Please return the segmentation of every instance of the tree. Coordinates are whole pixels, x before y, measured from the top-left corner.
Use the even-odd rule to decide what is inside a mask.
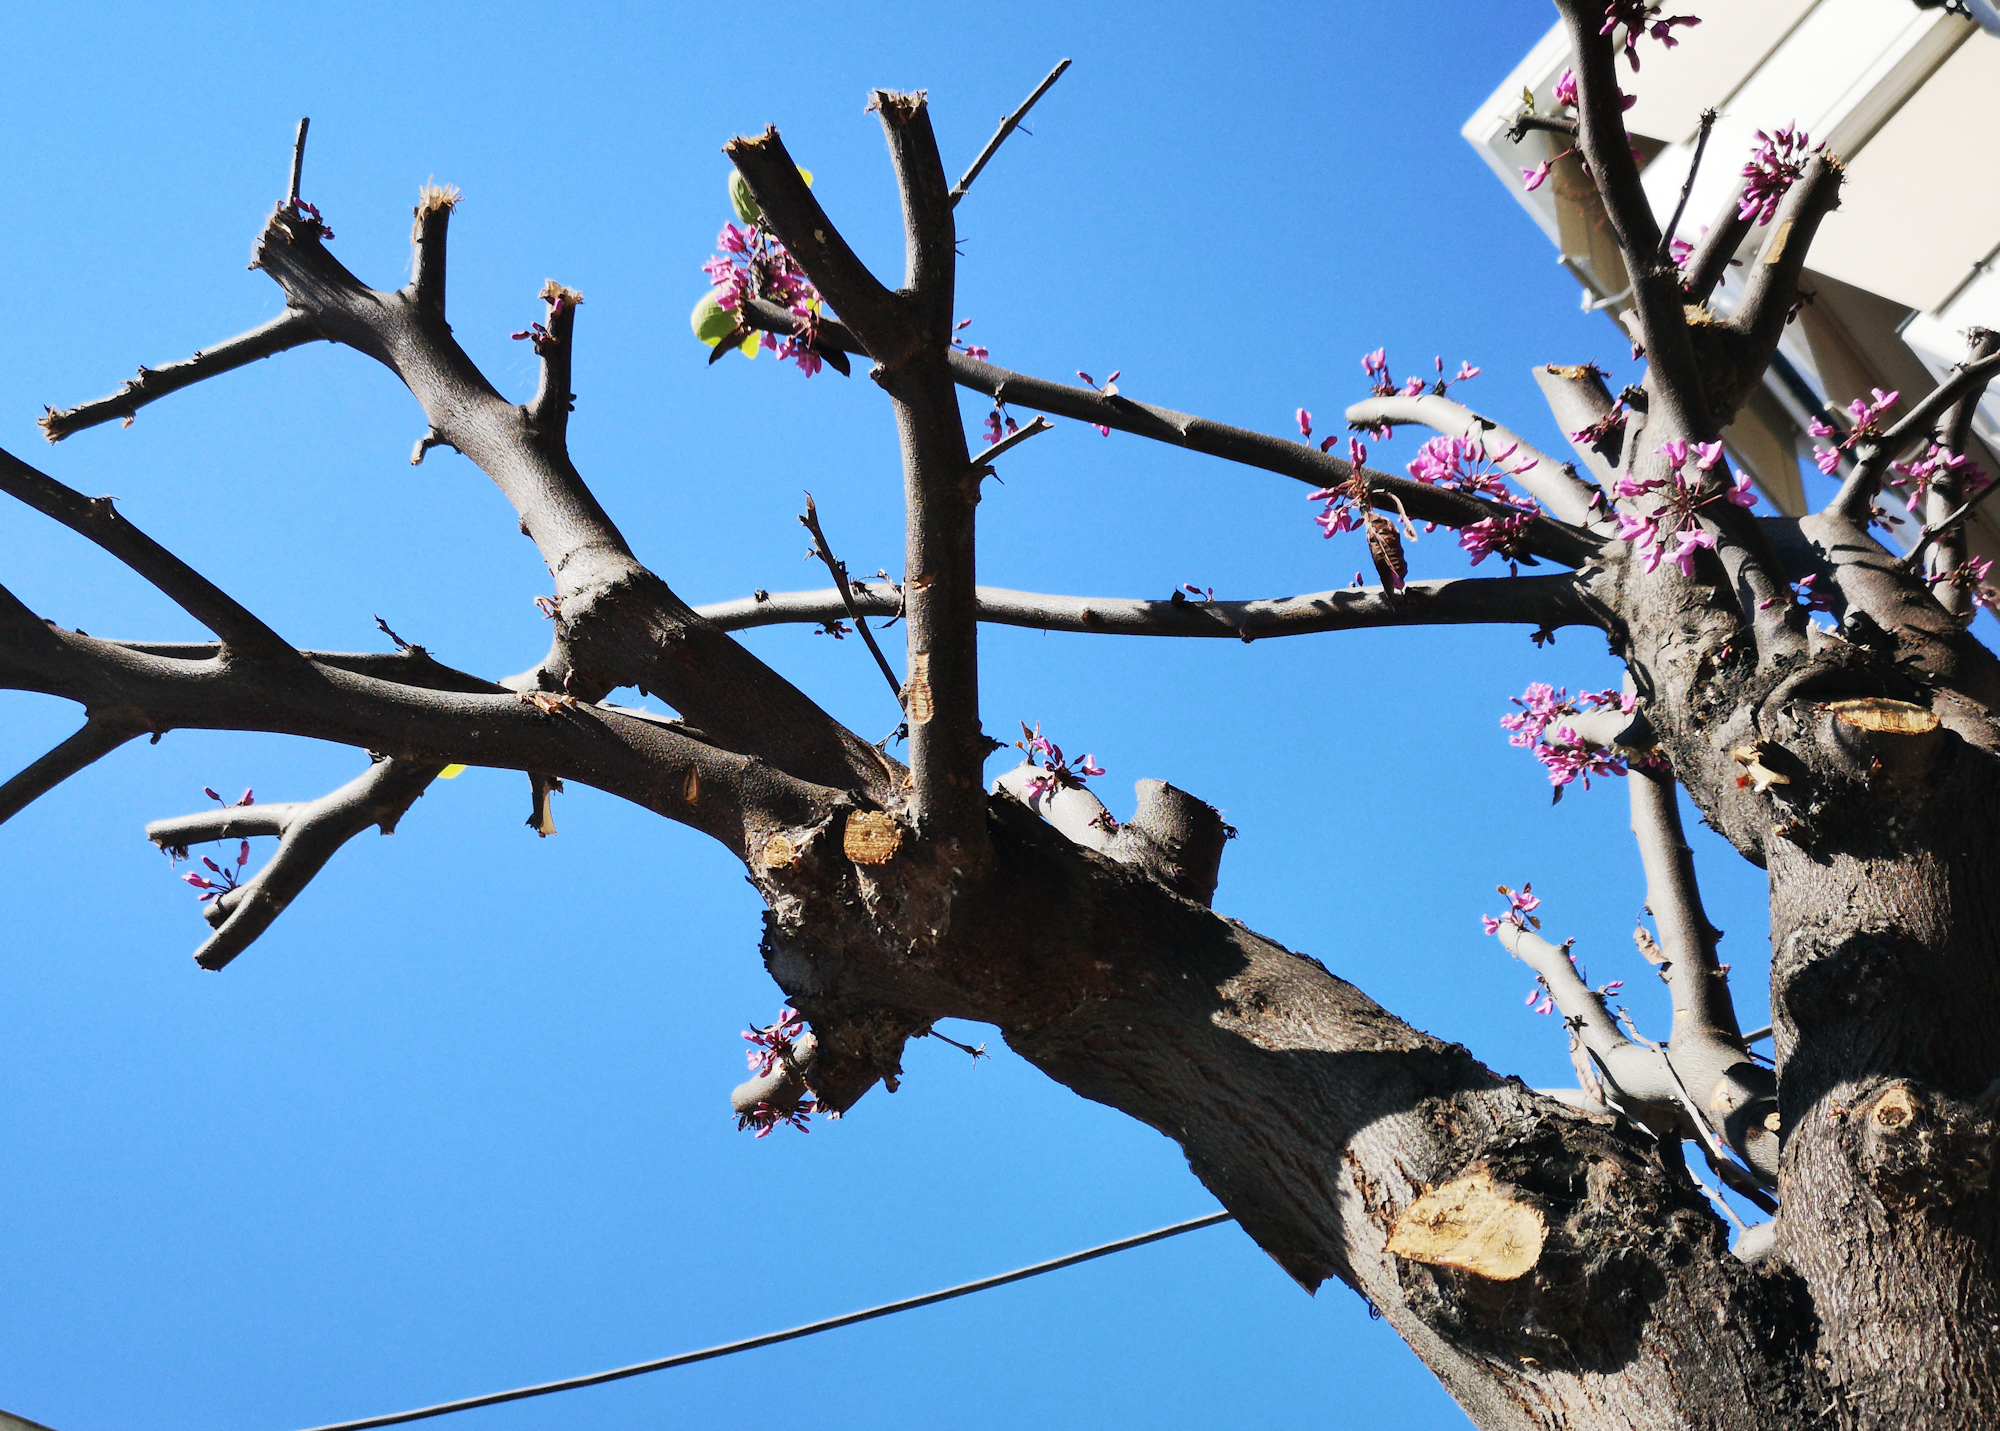
[[[729,145],[758,234],[716,266],[728,304],[717,350],[769,333],[804,365],[868,362],[898,421],[908,519],[903,581],[851,582],[816,524],[810,536],[838,585],[811,598],[751,598],[698,614],[641,563],[568,457],[578,294],[551,283],[542,322],[522,331],[541,363],[535,398],[509,405],[460,348],[446,321],[444,247],[456,195],[427,185],[417,208],[411,283],[372,291],[331,255],[325,224],[294,181],[255,250],[287,301],[277,320],[44,421],[57,440],[265,355],[326,338],[378,359],[407,384],[431,422],[411,460],[446,446],[476,462],[510,499],[554,578],[549,656],[502,682],[454,670],[397,637],[393,654],[303,652],[117,512],[10,458],[0,485],[141,574],[219,638],[203,646],[106,640],[63,629],[13,601],[5,620],[5,684],[81,702],[85,728],[4,787],[6,814],[130,739],[172,728],[248,729],[342,742],[384,757],[322,801],[218,809],[151,827],[163,847],[278,835],[280,851],[240,888],[215,891],[205,967],[237,958],[353,834],[393,823],[456,762],[527,772],[541,830],[558,780],[586,783],[710,835],[739,857],[770,908],[763,959],[813,1033],[768,1032],[775,1058],[739,1110],[766,1126],[811,1100],[838,1114],[899,1073],[904,1043],[948,1016],[985,1021],[1052,1078],[1165,1132],[1249,1233],[1303,1285],[1342,1277],[1393,1323],[1481,1425],[1814,1425],[1985,1425],[1996,1397],[1992,1045],[1974,1011],[1992,1006],[1981,880],[1994,659],[1964,628],[1977,581],[1962,567],[1951,501],[1924,542],[1934,583],[1868,536],[1869,506],[1892,461],[1951,497],[1970,407],[1999,363],[1985,337],[1956,378],[1894,418],[1868,407],[1837,440],[1851,467],[1827,510],[1800,522],[1752,516],[1713,441],[1766,363],[1794,303],[1814,227],[1838,199],[1838,162],[1769,146],[1707,246],[1675,264],[1638,189],[1616,103],[1619,44],[1670,18],[1621,8],[1627,30],[1604,35],[1594,6],[1572,6],[1575,102],[1522,124],[1573,132],[1634,274],[1646,377],[1616,398],[1588,365],[1543,370],[1559,425],[1582,435],[1566,465],[1452,402],[1445,377],[1350,409],[1365,431],[1418,422],[1445,433],[1408,480],[1367,468],[1364,451],[1258,434],[1091,388],[1009,372],[954,344],[954,198],[921,95],[875,95],[902,199],[909,268],[893,292],[850,250],[774,130]],[[1536,924],[1534,894],[1509,890],[1492,932],[1529,965],[1570,1028],[1582,1091],[1542,1097],[1395,1018],[1331,972],[1207,908],[1229,829],[1201,799],[1158,783],[1121,824],[1084,787],[1090,768],[1029,731],[1029,761],[987,792],[976,655],[982,619],[1053,629],[1260,640],[1315,631],[1467,623],[1603,630],[1628,666],[1632,687],[1573,704],[1531,688],[1517,729],[1557,776],[1627,774],[1674,1029],[1663,1051],[1630,1039]],[[972,549],[983,480],[1036,426],[1006,431],[1014,408],[1068,417],[1301,479],[1324,494],[1324,524],[1365,542],[1383,584],[1280,601],[1101,601],[980,591]],[[763,621],[861,622],[900,616],[906,662],[881,661],[906,715],[907,764],[839,723],[725,632]],[[1771,880],[1777,1075],[1749,1055],[1685,853],[1673,787]],[[1778,1199],[1775,1246],[1731,1256],[1721,1223],[1680,1160],[1685,1137],[1748,1199]],[[1471,556],[1569,570],[1408,583],[1401,544],[1419,522],[1454,529]],[[1719,323],[1701,305],[1759,218],[1769,225],[1735,322]],[[991,445],[975,457],[960,421],[959,386],[995,403]],[[670,721],[604,699],[627,685],[674,708]],[[1806,619],[1814,590],[1842,623],[1830,634]]]

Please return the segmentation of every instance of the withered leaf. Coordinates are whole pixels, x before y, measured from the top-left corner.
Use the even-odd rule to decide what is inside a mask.
[[[1374,510],[1368,510],[1365,520],[1370,555],[1385,590],[1392,594],[1399,593],[1404,586],[1408,568],[1400,536],[1393,522]]]

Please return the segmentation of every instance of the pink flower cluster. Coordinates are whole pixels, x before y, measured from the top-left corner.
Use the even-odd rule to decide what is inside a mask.
[[[1005,411],[1004,405],[996,401],[994,406],[987,416],[983,429],[984,435],[989,445],[1000,442],[1006,436],[1019,431],[1019,423]]]
[[[1538,564],[1526,547],[1527,536],[1535,518],[1526,512],[1505,517],[1488,517],[1460,529],[1459,545],[1471,555],[1471,565],[1478,566],[1488,555],[1497,555],[1509,562],[1512,574],[1517,575],[1519,563]]]
[[[1500,917],[1482,915],[1481,919],[1485,934],[1492,935],[1497,933],[1503,923],[1522,929],[1540,930],[1541,921],[1534,913],[1543,901],[1532,895],[1532,884],[1525,884],[1518,893],[1505,885],[1496,886],[1496,891],[1508,899],[1508,906]]]
[[[1446,395],[1453,384],[1477,377],[1483,370],[1462,360],[1459,369],[1449,380],[1444,377],[1444,366],[1441,356],[1434,357],[1436,376],[1429,380],[1413,376],[1399,386],[1390,374],[1385,348],[1379,348],[1361,358],[1364,373],[1372,379],[1371,394],[1378,397],[1398,396],[1415,397],[1428,391],[1441,396]]]
[[[1730,484],[1721,442],[1690,444],[1674,439],[1656,449],[1670,464],[1669,478],[1640,481],[1626,472],[1615,485],[1618,497],[1642,501],[1657,494],[1661,500],[1648,514],[1619,513],[1617,536],[1639,549],[1647,573],[1655,572],[1663,559],[1673,559],[1685,576],[1692,577],[1696,550],[1716,548],[1716,537],[1701,526],[1700,510],[1720,499],[1747,509],[1758,501],[1747,471]],[[1709,473],[1718,466],[1722,469],[1713,482]]]
[[[1760,145],[1742,171],[1746,182],[1738,213],[1739,220],[1755,218],[1758,225],[1767,224],[1772,220],[1783,197],[1802,174],[1810,140],[1794,123],[1769,134],[1761,130],[1754,132]]]
[[[742,1032],[741,1037],[753,1046],[747,1052],[748,1067],[759,1077],[767,1076],[780,1065],[793,1063],[797,1038],[806,1031],[803,1016],[789,1006],[782,1009],[778,1021],[770,1026],[753,1028]]]
[[[1360,473],[1367,460],[1367,447],[1356,438],[1349,438],[1349,463],[1354,472],[1347,481],[1337,485],[1316,490],[1308,495],[1307,500],[1326,504],[1314,518],[1326,538],[1362,527],[1366,510],[1365,489]],[[1330,447],[1336,439],[1329,437],[1322,445],[1322,452]],[[1303,418],[1310,418],[1301,410]]]
[[[1507,465],[1519,448],[1518,441],[1490,455],[1482,438],[1467,436],[1454,437],[1441,435],[1427,440],[1407,467],[1410,477],[1423,484],[1493,499],[1537,515],[1541,508],[1530,498],[1513,494],[1504,483],[1503,474],[1520,477],[1538,465],[1534,457],[1522,456],[1518,465]]]
[[[752,298],[763,298],[787,309],[799,321],[796,332],[779,337],[777,357],[794,362],[808,378],[818,372],[824,364],[815,344],[824,301],[780,241],[756,222],[745,228],[726,222],[716,240],[719,252],[703,264],[722,310],[736,312]]]
[[[237,858],[232,866],[225,866],[204,855],[199,860],[216,878],[212,879],[191,871],[179,877],[193,888],[204,891],[197,902],[205,904],[239,887],[241,880],[238,872],[247,864],[250,853],[250,842],[246,839],[240,842]],[[204,787],[203,793],[226,809],[252,805],[255,793],[247,787],[236,802],[227,801],[211,787]],[[170,856],[176,859],[186,851],[170,851]]]
[[[1028,763],[1037,771],[1027,781],[1028,799],[1038,799],[1064,786],[1084,787],[1086,778],[1104,774],[1104,768],[1096,764],[1094,755],[1085,753],[1072,764],[1066,759],[1061,748],[1041,734],[1039,722],[1031,730],[1024,721],[1022,727],[1024,739],[1014,744],[1026,751]]]
[[[1810,432],[1816,437],[1836,437],[1840,439],[1833,448],[1814,447],[1814,463],[1824,475],[1833,475],[1839,466],[1840,454],[1861,442],[1880,436],[1882,431],[1880,420],[1885,412],[1898,402],[1900,395],[1898,391],[1887,392],[1875,387],[1871,392],[1872,400],[1852,399],[1848,408],[1853,425],[1845,435],[1816,416],[1810,422]]]
[[[1939,573],[1929,576],[1927,581],[1934,586],[1942,585],[1970,593],[1974,606],[2000,613],[2000,590],[1986,583],[1993,564],[1992,560],[1974,557],[1961,562],[1949,572]]]
[[[1663,6],[1643,0],[1610,0],[1606,7],[1605,18],[1600,34],[1609,35],[1622,26],[1624,33],[1621,44],[1629,64],[1636,73],[1640,68],[1637,46],[1640,37],[1648,35],[1670,49],[1679,43],[1672,33],[1674,27],[1691,27],[1702,23],[1698,17],[1684,15],[1662,16]]]
[[[1587,791],[1592,777],[1626,776],[1626,758],[1607,754],[1603,749],[1585,743],[1565,720],[1588,711],[1613,708],[1629,715],[1635,710],[1635,700],[1614,689],[1580,692],[1573,703],[1564,688],[1553,688],[1543,683],[1530,683],[1522,696],[1510,698],[1521,710],[1501,716],[1501,727],[1510,732],[1511,745],[1530,750],[1548,771],[1551,785],[1559,789],[1579,780]]]
[[[1614,400],[1613,406],[1600,418],[1583,428],[1569,434],[1572,443],[1593,446],[1608,439],[1613,433],[1622,429],[1627,422],[1628,414],[1625,400],[1621,397]]]
[[[795,1009],[785,1007],[775,1025],[745,1031],[741,1036],[753,1046],[747,1052],[748,1067],[757,1077],[767,1076],[779,1068],[793,1066],[797,1040],[805,1031],[804,1019]],[[787,1111],[765,1101],[738,1116],[738,1131],[754,1129],[756,1138],[766,1137],[780,1124],[808,1133],[810,1114],[821,1110],[818,1102],[808,1096]]]
[[[1896,475],[1886,479],[1886,485],[1906,494],[1906,510],[1915,513],[1937,476],[1958,476],[1962,481],[1961,494],[1968,495],[1990,485],[1990,479],[1963,454],[1954,453],[1932,441],[1923,457],[1909,462],[1891,463],[1890,471]]]

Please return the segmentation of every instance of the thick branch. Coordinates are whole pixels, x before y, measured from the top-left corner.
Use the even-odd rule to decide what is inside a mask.
[[[239,653],[290,663],[298,660],[294,649],[260,620],[185,563],[126,521],[116,510],[113,497],[86,498],[10,454],[0,450],[0,489],[95,543],[145,579]]]
[[[93,717],[78,731],[0,786],[0,824],[4,822],[39,797],[135,737],[140,731],[111,719]]]
[[[129,425],[139,408],[192,384],[323,337],[305,313],[290,308],[259,326],[181,360],[156,368],[140,368],[137,376],[127,382],[114,394],[67,409],[47,408],[39,423],[50,442],[56,442],[74,433],[119,418]]]
[[[1837,206],[1844,175],[1840,160],[1825,152],[1814,154],[1780,205],[1770,235],[1746,277],[1745,295],[1729,326],[1748,342],[1735,361],[1735,371],[1722,407],[1714,415],[1717,423],[1725,423],[1757,384],[1777,351],[1779,341],[1799,299],[1799,280],[1821,221]]]
[[[1592,477],[1605,489],[1613,488],[1619,473],[1625,423],[1610,423],[1600,437],[1589,434],[1615,410],[1615,402],[1604,382],[1604,374],[1591,364],[1575,365],[1536,365],[1531,371],[1554,417]]]
[[[1511,475],[1517,484],[1561,522],[1584,528],[1592,523],[1592,498],[1602,494],[1501,425],[1444,396],[1428,394],[1368,399],[1350,406],[1344,415],[1350,424],[1364,426],[1419,424],[1449,436],[1479,439],[1486,447],[1488,457]]]
[[[1354,588],[1286,598],[1210,602],[1045,595],[988,587],[978,588],[978,619],[992,624],[1113,635],[1256,639],[1375,627],[1478,624],[1521,624],[1547,630],[1600,622],[1580,594],[1578,577],[1566,575],[1474,578],[1410,583],[1395,597],[1378,588]],[[837,618],[847,609],[840,592],[830,590],[771,594],[702,606],[697,611],[725,631],[779,624],[821,623]],[[849,593],[858,611],[893,616],[900,608],[899,592],[887,583],[853,582]]]
[[[874,276],[848,246],[807,185],[774,126],[759,136],[733,138],[723,150],[745,179],[768,224],[871,357],[891,368],[899,366],[926,345],[927,334],[894,294]]]
[[[1623,118],[1623,96],[1617,81],[1615,40],[1602,32],[1605,11],[1595,0],[1558,0],[1558,9],[1568,29],[1578,89],[1578,144],[1608,215],[1632,283],[1632,294],[1657,400],[1672,431],[1692,437],[1713,437],[1685,316],[1678,270],[1662,254],[1662,234],[1643,187]]]

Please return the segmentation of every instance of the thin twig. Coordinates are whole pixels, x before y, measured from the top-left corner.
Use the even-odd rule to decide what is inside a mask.
[[[1019,126],[1023,118],[1071,64],[1070,58],[1063,58],[1046,76],[1018,109],[1001,121],[1000,127],[949,194],[953,208],[1013,130]]]
[[[302,117],[298,123],[291,163],[287,201],[287,207],[296,211],[300,199],[303,159],[309,124],[309,117]]]
[[[1663,232],[1658,257],[1659,263],[1670,263],[1672,259],[1671,247],[1689,200],[1717,114],[1713,108],[1705,108],[1701,114],[1699,134],[1688,172],[1672,217]]]
[[[813,552],[826,566],[833,577],[844,606],[900,706],[905,699],[902,687],[854,601],[847,567],[832,552],[820,525],[812,495],[806,492],[806,512],[798,519],[813,537]]]
[[[977,468],[986,467],[1003,454],[1041,432],[1053,430],[1053,425],[1038,414],[1029,424],[1006,436],[972,459],[972,467]]]

